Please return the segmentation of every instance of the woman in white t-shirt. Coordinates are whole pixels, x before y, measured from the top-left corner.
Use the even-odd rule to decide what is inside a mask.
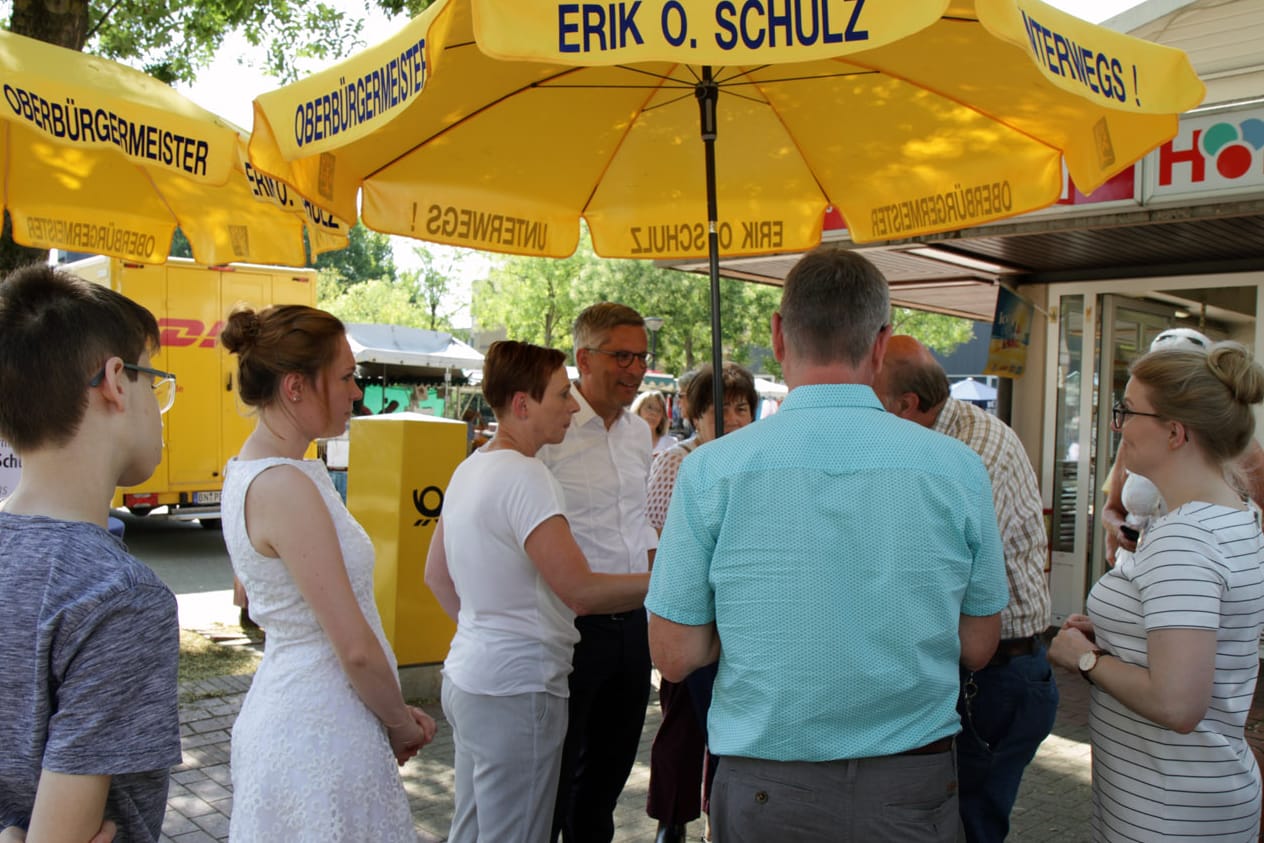
[[[1218,343],[1209,350],[1158,350],[1133,362],[1123,401],[1114,408],[1114,426],[1121,433],[1120,458],[1127,470],[1151,479],[1168,507],[1167,514],[1155,517],[1141,537],[1132,563],[1111,568],[1092,589],[1087,602],[1088,615],[1071,615],[1051,645],[1049,659],[1068,670],[1077,670],[1093,685],[1090,712],[1093,753],[1093,835],[1095,840],[1178,840],[1257,841],[1261,806],[1260,772],[1243,733],[1259,670],[1258,643],[1264,620],[1264,545],[1257,508],[1245,501],[1225,477],[1224,466],[1246,450],[1254,431],[1252,406],[1264,399],[1264,371],[1237,343]]]
[[[444,668],[442,706],[453,731],[455,747],[455,806],[449,841],[547,841],[550,832],[567,720],[568,679],[577,632],[573,622],[577,614],[626,612],[643,605],[649,574],[594,574],[569,530],[560,485],[535,455],[542,445],[561,443],[578,405],[572,395],[563,352],[519,342],[503,341],[492,344],[483,363],[483,392],[498,421],[496,436],[459,466],[449,483],[441,518],[429,550],[424,579],[457,627]]]

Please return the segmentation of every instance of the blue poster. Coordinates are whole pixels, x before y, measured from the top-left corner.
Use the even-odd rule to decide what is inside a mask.
[[[1034,312],[1034,305],[1002,286],[998,291],[995,314],[989,347],[988,360],[983,373],[1012,378],[1020,377],[1024,372]]]

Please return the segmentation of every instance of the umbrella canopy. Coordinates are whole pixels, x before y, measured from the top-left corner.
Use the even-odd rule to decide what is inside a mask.
[[[560,257],[574,252],[581,215],[591,227],[594,250],[606,257],[698,258],[708,255],[706,192],[697,95],[718,93],[714,119],[719,248],[726,256],[807,249],[818,243],[826,207],[840,208],[855,241],[911,236],[976,224],[1049,205],[1061,194],[1063,158],[1079,189],[1091,190],[1176,133],[1177,114],[1199,103],[1204,90],[1183,53],[1093,26],[1033,0],[856,2],[734,3],[729,0],[673,0],[561,5],[551,0],[440,0],[390,39],[314,76],[256,98],[251,154],[254,163],[345,221],[357,217],[357,189],[363,188],[363,221],[377,231],[486,250]],[[789,10],[784,17],[758,11],[766,6]]]
[[[994,401],[997,397],[997,390],[989,385],[970,378],[965,380],[959,381],[951,385],[950,390],[951,396],[955,399],[965,401]]]
[[[343,220],[354,219],[361,190],[361,217],[370,229],[437,242],[508,253],[560,257],[573,253],[584,217],[598,255],[630,258],[711,258],[713,365],[720,367],[718,257],[806,250],[818,243],[827,206],[841,210],[854,241],[899,238],[974,225],[1049,205],[1061,194],[1063,161],[1080,189],[1088,192],[1176,133],[1179,113],[1199,103],[1204,90],[1183,53],[1087,24],[1034,0],[786,0],[617,0],[611,3],[558,3],[553,0],[438,0],[392,38],[320,73],[255,99],[251,161]]]
[[[3,206],[12,216],[14,240],[26,246],[98,253],[145,263],[165,262],[177,224],[188,239],[195,259],[209,265],[240,261],[301,266],[308,262],[302,234],[306,225],[314,254],[346,245],[346,228],[275,180],[253,172],[247,160],[247,136],[232,124],[203,109],[158,80],[120,64],[0,30],[0,70],[4,100],[0,108],[0,165],[3,169]]]

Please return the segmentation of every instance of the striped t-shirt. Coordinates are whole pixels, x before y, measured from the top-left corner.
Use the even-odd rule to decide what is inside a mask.
[[[1258,643],[1264,616],[1264,542],[1256,512],[1192,501],[1155,522],[1145,535],[1132,564],[1108,571],[1093,588],[1086,603],[1099,646],[1125,661],[1147,667],[1146,632],[1166,628],[1214,629],[1218,633],[1212,702],[1196,730],[1185,736],[1151,722],[1095,686],[1092,691],[1090,717],[1093,751],[1094,840],[1178,840],[1257,841],[1261,807],[1260,772],[1243,734],[1252,700],[1259,666]]]

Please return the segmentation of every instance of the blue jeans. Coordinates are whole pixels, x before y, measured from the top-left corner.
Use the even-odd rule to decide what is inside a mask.
[[[1007,664],[988,667],[973,673],[973,684],[978,688],[967,709],[964,697],[971,673],[961,672],[962,695],[957,704],[962,720],[962,732],[958,739],[959,804],[963,829],[969,843],[990,843],[1004,840],[1009,830],[1009,816],[1018,792],[1024,770],[1053,726],[1058,703],[1058,693],[1044,645],[1039,645],[1032,654],[1012,658]]]

